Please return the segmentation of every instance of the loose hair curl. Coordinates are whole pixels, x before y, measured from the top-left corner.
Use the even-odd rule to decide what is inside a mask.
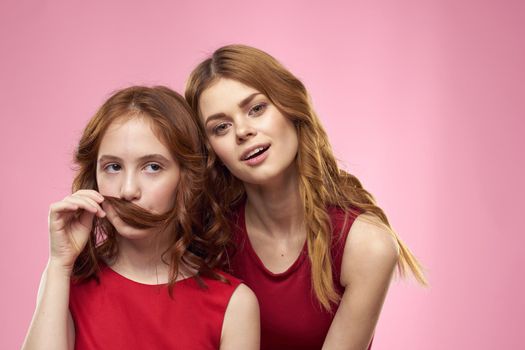
[[[204,91],[220,78],[232,79],[251,87],[266,95],[282,114],[292,121],[298,134],[299,146],[296,161],[299,177],[299,188],[305,216],[308,252],[311,263],[311,271],[313,290],[320,304],[327,310],[331,310],[331,304],[339,302],[340,297],[335,288],[332,274],[331,247],[331,225],[327,210],[328,206],[336,206],[344,209],[347,214],[370,213],[378,217],[389,230],[399,246],[400,258],[398,264],[398,271],[403,277],[408,267],[420,283],[426,284],[425,277],[417,260],[391,227],[384,212],[376,203],[372,195],[366,190],[355,176],[339,168],[326,134],[312,106],[306,89],[302,82],[298,79],[274,58],[261,50],[243,45],[229,45],[217,49],[210,57],[199,64],[192,72],[187,82],[185,94],[186,99],[200,121],[199,99]],[[206,171],[206,187],[213,189],[210,199],[215,220],[209,229],[217,234],[222,230],[228,232],[231,237],[231,228],[224,217],[232,215],[232,209],[246,196],[241,182],[237,179],[219,162],[208,141],[206,141],[207,166]],[[204,135],[203,123],[200,122],[202,131]]]
[[[158,227],[162,222],[162,229],[171,229],[171,239],[169,247],[162,254],[163,260],[170,266],[169,281],[169,291],[171,295],[181,263],[197,270],[197,280],[201,286],[206,286],[199,276],[204,276],[225,281],[224,277],[212,270],[222,258],[224,247],[220,242],[223,237],[219,235],[209,238],[204,238],[202,225],[204,212],[202,173],[204,169],[199,127],[192,115],[192,111],[182,96],[166,87],[160,86],[151,87],[133,86],[116,92],[105,102],[88,123],[84,130],[75,153],[74,161],[78,169],[72,185],[73,192],[83,189],[99,190],[96,179],[97,160],[100,144],[107,129],[114,121],[129,118],[143,118],[148,122],[159,139],[165,144],[180,167],[180,180],[176,190],[174,208],[166,215],[149,215],[140,208],[111,197],[106,197],[115,207],[123,219],[127,218],[140,227]],[[98,279],[97,275],[101,264],[113,261],[118,255],[117,233],[114,227],[105,219],[95,219],[87,244],[74,263],[73,277],[77,282],[93,278]],[[169,261],[165,261],[165,257],[169,257]]]

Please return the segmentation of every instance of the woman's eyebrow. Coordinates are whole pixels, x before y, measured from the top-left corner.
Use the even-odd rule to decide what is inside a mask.
[[[261,95],[261,93],[260,92],[256,92],[251,94],[242,100],[238,103],[239,108],[243,108],[251,102],[257,95]],[[205,124],[207,124],[211,121],[218,119],[226,118],[226,114],[221,112],[222,113],[218,113],[208,116],[206,119]]]
[[[221,119],[226,117],[226,114],[221,112],[222,113],[217,113],[207,117],[205,123],[206,125],[210,122],[217,119]]]
[[[261,94],[260,92],[256,92],[252,94],[243,99],[238,105],[241,108],[243,108],[253,100],[257,95]]]

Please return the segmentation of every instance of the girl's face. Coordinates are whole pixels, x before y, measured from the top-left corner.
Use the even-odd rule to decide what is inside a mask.
[[[294,161],[298,150],[298,138],[296,130],[292,122],[283,115],[270,101],[267,97],[258,91],[235,80],[221,78],[202,93],[199,102],[202,121],[205,126],[206,133],[212,148],[231,173],[245,183],[259,185],[271,184],[275,180],[285,175],[291,169],[295,169]]]
[[[117,197],[131,202],[155,214],[162,214],[172,209],[174,205],[176,190],[180,177],[180,167],[169,150],[159,139],[152,130],[151,122],[145,116],[132,116],[118,119],[109,126],[102,139],[97,158],[97,171],[96,175],[99,192],[103,195]],[[141,238],[149,235],[148,230],[140,230],[126,224],[115,215],[111,215],[111,207],[108,212],[108,219],[120,235],[130,238]]]

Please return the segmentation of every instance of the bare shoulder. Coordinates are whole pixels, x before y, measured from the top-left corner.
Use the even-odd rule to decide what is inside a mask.
[[[345,251],[349,250],[353,251],[357,254],[362,254],[374,258],[397,259],[399,247],[390,229],[375,215],[367,213],[363,213],[356,218],[350,229],[345,247]]]
[[[356,218],[350,229],[344,250],[342,267],[341,272],[341,282],[344,287],[353,280],[362,278],[367,275],[372,274],[391,274],[399,259],[399,247],[391,231],[377,216],[367,213],[363,213]]]
[[[235,290],[231,297],[228,307],[228,309],[231,307],[237,308],[239,307],[243,309],[246,308],[258,308],[258,302],[256,297],[253,291],[248,287],[245,284],[241,283]]]
[[[233,293],[231,297],[225,313],[222,331],[220,350],[240,349],[253,350],[259,349],[260,335],[260,328],[259,307],[257,299],[252,290],[244,284],[240,284]]]

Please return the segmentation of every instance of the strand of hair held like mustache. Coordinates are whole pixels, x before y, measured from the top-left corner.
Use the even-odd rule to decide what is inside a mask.
[[[163,214],[154,214],[147,210],[131,202],[119,198],[108,196],[104,196],[105,202],[112,206],[121,220],[127,224],[138,229],[164,228],[166,226],[171,215],[171,210]]]

